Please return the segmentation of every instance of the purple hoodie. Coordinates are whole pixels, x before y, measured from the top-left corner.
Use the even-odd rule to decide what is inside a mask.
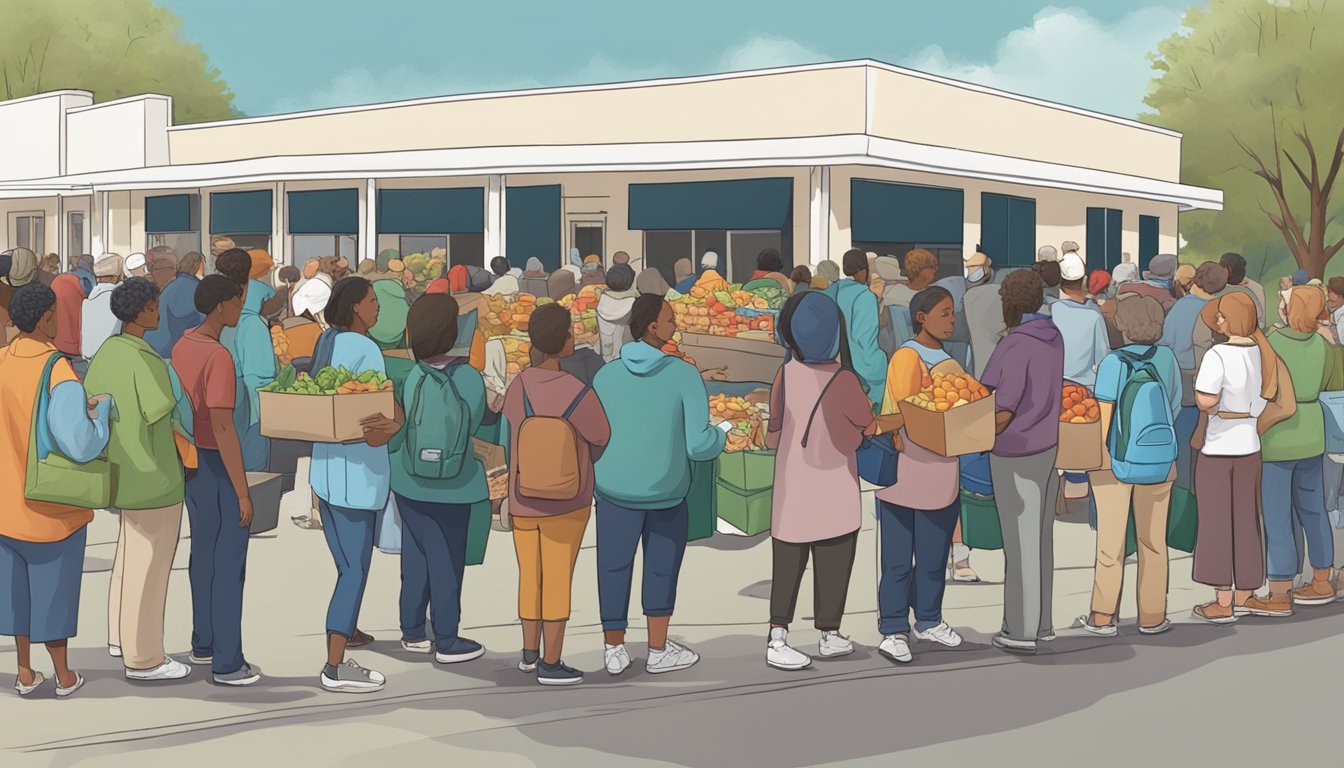
[[[982,384],[995,388],[996,410],[1012,412],[1015,416],[1005,430],[997,436],[993,453],[1007,458],[1033,455],[1055,448],[1058,442],[1058,424],[1062,395],[1064,352],[1063,337],[1047,315],[1025,315],[1021,324],[1009,330],[992,353],[982,378]]]

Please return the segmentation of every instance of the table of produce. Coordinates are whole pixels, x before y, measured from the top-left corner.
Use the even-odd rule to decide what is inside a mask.
[[[727,396],[721,393],[709,396],[710,413],[712,418],[732,422],[734,426],[727,434],[726,452],[761,450],[766,449],[765,438],[769,420],[769,389],[761,389],[744,396]]]
[[[739,285],[730,284],[714,270],[707,270],[697,281],[688,294],[671,301],[679,328],[689,332],[723,336],[736,336],[748,332],[762,332],[764,336],[773,337],[775,314],[787,297],[783,288],[777,284],[769,284],[747,292]]]

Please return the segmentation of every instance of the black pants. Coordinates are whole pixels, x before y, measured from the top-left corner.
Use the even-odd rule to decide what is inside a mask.
[[[788,626],[792,622],[804,572],[810,555],[813,561],[814,587],[814,625],[820,631],[837,631],[840,627],[845,608],[849,584],[855,556],[858,535],[858,531],[824,541],[806,543],[791,543],[773,539],[773,577],[770,604],[772,625]]]

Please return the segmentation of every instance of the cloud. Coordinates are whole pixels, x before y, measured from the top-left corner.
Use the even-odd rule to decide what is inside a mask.
[[[1103,23],[1082,10],[1048,7],[1037,13],[1031,26],[1015,29],[999,41],[991,60],[952,59],[937,45],[926,47],[903,63],[915,69],[1027,95],[1131,118],[1145,109],[1142,101],[1154,73],[1147,58],[1159,42],[1180,28],[1181,13],[1167,8],[1151,7],[1137,9],[1112,24]]]
[[[827,55],[787,38],[766,36],[755,36],[724,53],[719,71],[738,71],[779,67],[821,62],[829,60]]]

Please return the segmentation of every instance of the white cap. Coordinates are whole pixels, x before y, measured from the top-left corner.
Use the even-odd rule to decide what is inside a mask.
[[[1086,264],[1080,255],[1076,252],[1070,252],[1064,254],[1059,260],[1061,279],[1068,281],[1075,281],[1083,279],[1086,275]]]
[[[124,265],[124,271],[129,276],[135,269],[141,269],[146,267],[146,256],[142,253],[132,253],[126,257]]]
[[[718,263],[718,253],[711,251],[707,251],[702,257],[700,266],[712,269],[717,269]]]

